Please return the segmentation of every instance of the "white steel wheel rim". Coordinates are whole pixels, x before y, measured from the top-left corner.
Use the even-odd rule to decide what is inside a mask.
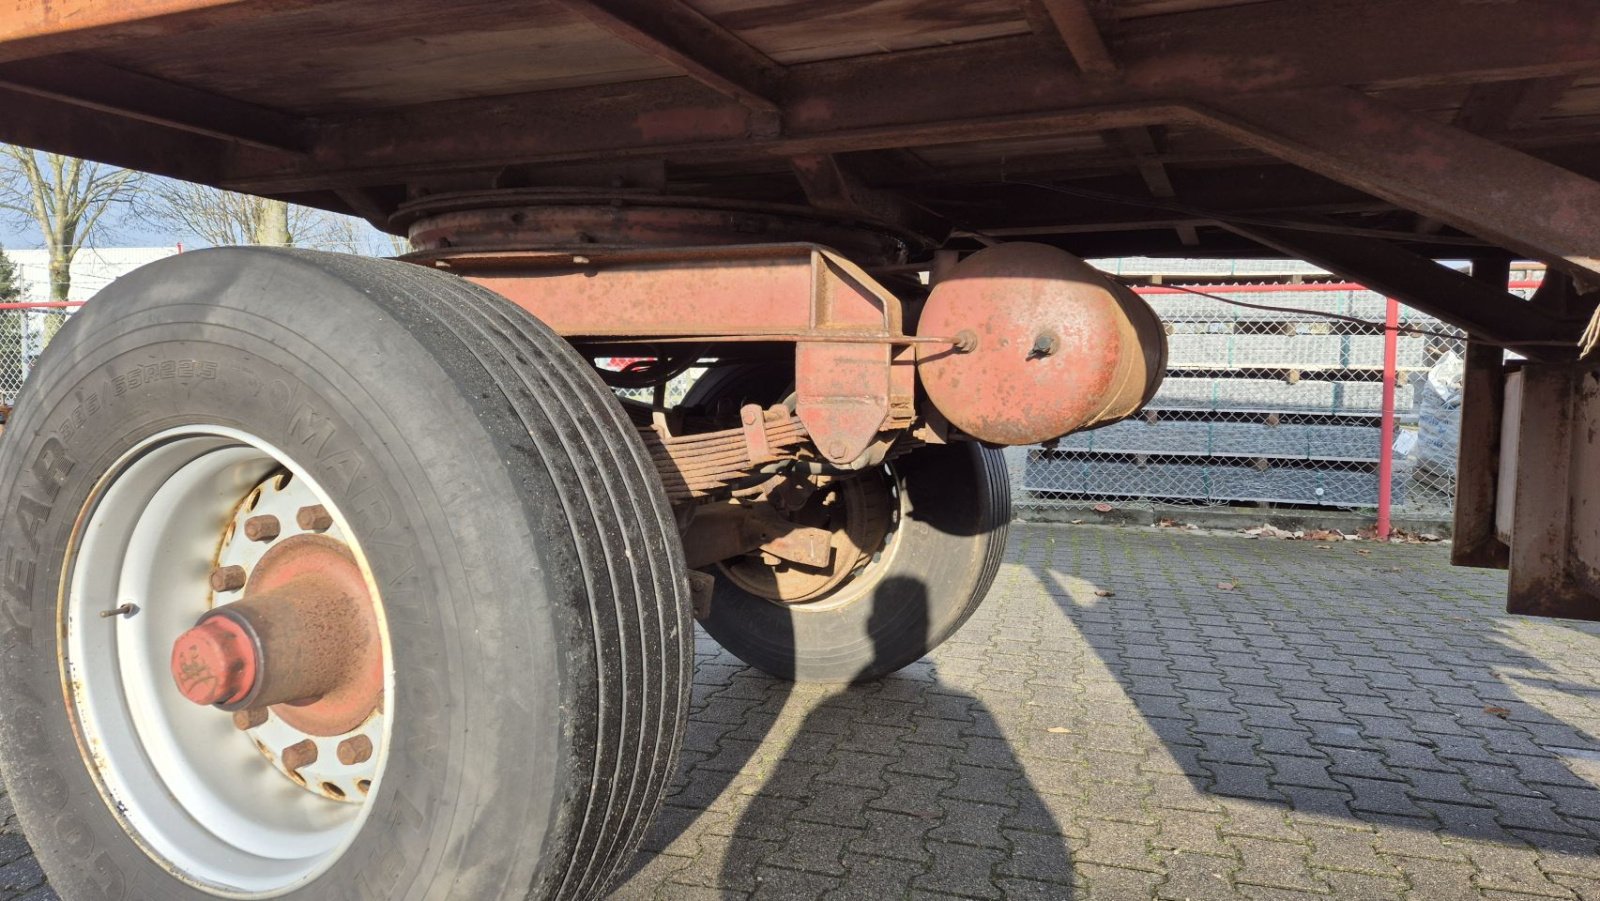
[[[385,698],[393,697],[393,663],[380,600],[365,559],[333,502],[301,466],[270,444],[235,429],[205,426],[175,429],[152,437],[122,457],[98,483],[78,520],[68,552],[60,607],[62,679],[86,766],[121,825],[147,853],[178,878],[221,898],[268,898],[286,894],[325,873],[354,841],[370,812],[387,756],[392,717],[382,717],[375,755],[367,767],[372,789],[357,802],[331,800],[308,791],[276,769],[226,712],[190,703],[174,686],[169,663],[173,642],[209,608],[211,575],[222,532],[234,518],[241,500],[273,473],[285,469],[328,510],[366,578],[375,605],[383,649]],[[101,616],[126,603],[137,608],[131,615]]]

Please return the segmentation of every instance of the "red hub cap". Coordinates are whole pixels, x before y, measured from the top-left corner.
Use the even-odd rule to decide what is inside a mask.
[[[256,681],[259,663],[254,642],[251,637],[238,623],[224,617],[212,617],[181,635],[174,645],[171,660],[172,674],[181,693],[192,702],[202,705],[230,705],[244,700],[250,693]]]
[[[383,682],[382,650],[376,612],[364,577],[350,550],[341,542],[319,535],[304,534],[278,542],[252,570],[242,600],[211,609],[173,647],[172,675],[181,693],[194,703],[233,710],[270,708],[289,725],[309,735],[334,736],[355,729],[382,704]]]

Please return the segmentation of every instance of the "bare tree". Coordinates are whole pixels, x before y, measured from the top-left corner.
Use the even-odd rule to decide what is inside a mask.
[[[0,212],[37,225],[49,255],[50,298],[55,301],[70,300],[72,263],[80,249],[88,245],[105,223],[104,215],[115,206],[131,202],[142,180],[141,174],[71,157],[0,144]],[[52,334],[57,323],[46,328]]]
[[[245,245],[324,247],[328,249],[363,252],[368,249],[357,222],[349,217],[269,199],[225,191],[201,185],[167,179],[156,179],[150,184],[140,200],[141,217],[157,227],[192,235],[211,245]]]

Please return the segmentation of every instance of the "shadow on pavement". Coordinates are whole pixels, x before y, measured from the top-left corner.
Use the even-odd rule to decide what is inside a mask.
[[[1498,607],[1504,577],[1453,574],[1441,590],[1443,556],[1420,569],[1409,565],[1417,556],[1372,543],[1317,548],[1313,542],[1262,541],[1176,533],[1147,541],[1108,540],[1105,529],[1055,530],[1048,546],[1024,554],[1030,577],[1047,593],[1147,725],[1195,788],[1212,796],[1242,799],[1367,825],[1591,855],[1600,836],[1600,740],[1556,714],[1594,723],[1600,688],[1551,669],[1545,657],[1595,660],[1600,627],[1507,617]],[[1127,555],[1136,545],[1157,553]]]
[[[917,888],[974,898],[1070,898],[1074,894],[1072,861],[1060,825],[1040,797],[988,708],[972,695],[940,680],[935,666],[926,659],[878,681],[846,686],[793,685],[738,667],[715,696],[714,708],[693,716],[680,793],[670,797],[637,869],[679,864],[673,882],[763,897],[900,897]],[[888,580],[875,598],[905,592],[925,598],[922,585],[890,585]],[[698,668],[707,679],[718,679],[718,661],[733,658],[710,656]],[[722,853],[699,855],[703,845],[715,845]],[[714,748],[705,739],[720,732]]]

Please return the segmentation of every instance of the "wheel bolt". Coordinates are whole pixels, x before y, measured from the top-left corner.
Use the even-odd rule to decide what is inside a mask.
[[[340,762],[345,765],[354,765],[363,763],[370,759],[373,749],[371,740],[365,735],[358,735],[345,740],[338,745],[337,756]]]
[[[246,537],[251,541],[268,542],[275,540],[279,535],[281,531],[280,523],[277,517],[272,515],[257,515],[246,520],[244,529]]]
[[[298,775],[299,770],[316,762],[318,758],[318,751],[316,743],[308,738],[284,748],[280,759],[287,770]]]
[[[267,721],[269,712],[264,708],[252,708],[234,712],[232,717],[235,727],[241,731],[259,727]]]
[[[313,505],[300,508],[297,513],[296,518],[297,523],[302,530],[314,532],[325,532],[333,526],[333,519],[331,515],[323,505]]]
[[[238,591],[245,586],[247,575],[243,567],[235,565],[216,568],[210,575],[210,584],[213,591],[220,592],[227,592]]]

